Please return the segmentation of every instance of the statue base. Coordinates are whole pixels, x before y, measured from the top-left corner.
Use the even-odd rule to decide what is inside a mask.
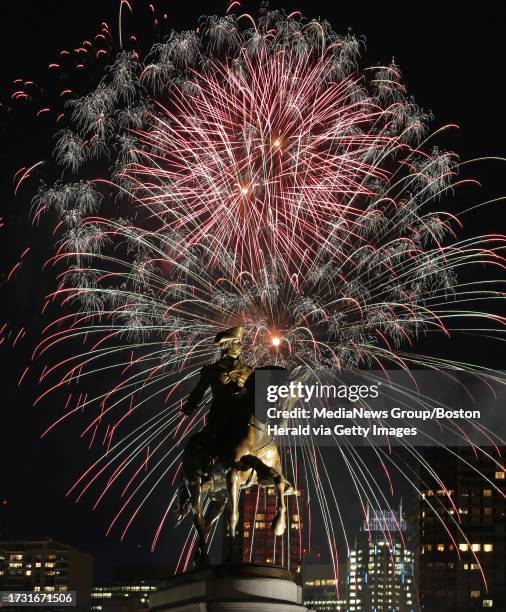
[[[308,612],[302,604],[302,588],[293,581],[291,573],[284,568],[266,565],[237,564],[239,565],[220,565],[190,572],[170,578],[161,585],[159,590],[150,596],[149,608],[151,612],[293,612]]]

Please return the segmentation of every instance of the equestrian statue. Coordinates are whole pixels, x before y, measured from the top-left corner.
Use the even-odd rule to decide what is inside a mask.
[[[239,516],[239,499],[241,490],[256,485],[275,488],[277,493],[277,510],[271,526],[276,536],[284,534],[286,523],[286,509],[285,496],[295,492],[283,475],[279,451],[273,439],[267,435],[265,426],[255,415],[254,387],[255,371],[241,360],[244,329],[239,326],[218,333],[214,341],[221,348],[221,356],[217,361],[203,367],[200,373],[200,379],[181,410],[185,416],[197,410],[209,388],[211,392],[211,403],[205,427],[189,439],[183,454],[183,476],[179,491],[178,525],[191,509],[195,528],[198,534],[198,544],[195,559],[195,567],[204,567],[209,564],[207,539],[213,526],[228,505],[228,516],[227,527],[229,539],[228,561],[236,560],[235,546]],[[206,496],[210,500],[204,512]],[[265,369],[282,369],[274,367]]]

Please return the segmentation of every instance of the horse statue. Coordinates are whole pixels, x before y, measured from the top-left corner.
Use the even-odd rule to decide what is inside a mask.
[[[265,425],[255,416],[254,393],[255,372],[241,361],[243,327],[235,327],[218,334],[214,342],[221,346],[221,359],[201,369],[200,380],[183,407],[183,414],[188,415],[197,409],[207,390],[211,388],[212,400],[207,422],[203,430],[191,437],[183,453],[183,477],[179,492],[178,525],[191,510],[199,539],[194,564],[199,568],[208,565],[208,547],[207,540],[212,527],[229,505],[228,524],[229,548],[227,558],[229,562],[236,560],[236,539],[239,516],[239,499],[241,490],[256,485],[275,488],[277,493],[277,510],[271,526],[276,536],[282,535],[286,527],[286,509],[285,496],[293,494],[294,490],[283,475],[279,451],[274,441],[267,435]],[[207,495],[210,499],[206,511],[203,506]]]

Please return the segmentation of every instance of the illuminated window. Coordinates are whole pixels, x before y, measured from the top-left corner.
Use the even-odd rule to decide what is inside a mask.
[[[471,550],[474,552],[479,552],[481,549],[481,544],[477,543],[473,543],[472,545],[471,543]]]
[[[486,497],[491,497],[492,495],[492,490],[490,489],[484,489],[483,492],[483,496]]]
[[[506,473],[502,471],[499,471],[495,472],[495,479],[502,480],[504,480],[506,475]],[[488,601],[490,600],[486,600],[484,601]]]
[[[478,590],[472,590],[470,593],[470,597],[473,598],[479,598],[481,594],[482,593]]]
[[[36,562],[35,565],[36,568],[40,568],[41,567],[41,563],[40,562]]]
[[[433,496],[434,494],[433,490],[428,490],[426,493],[427,496]]]
[[[459,545],[459,550],[465,552],[469,550],[469,545],[466,543],[462,543],[460,544]]]
[[[443,552],[445,549],[445,545],[443,544],[439,544],[437,545],[437,549],[439,552]]]
[[[487,599],[482,601],[482,606],[488,608],[492,608],[493,606],[493,600]]]
[[[39,592],[41,588],[40,586],[34,586],[34,590],[35,592]]]
[[[492,552],[493,550],[493,544],[484,544],[483,547],[483,551],[486,552]]]
[[[425,546],[425,550],[430,551],[432,551],[432,544],[426,544]]]

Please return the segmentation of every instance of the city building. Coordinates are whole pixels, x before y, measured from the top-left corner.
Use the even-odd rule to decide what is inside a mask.
[[[77,610],[89,612],[92,581],[93,561],[92,556],[67,545],[55,541],[50,538],[34,540],[6,540],[0,541],[0,590],[7,591],[63,592],[76,591],[77,601]]]
[[[434,611],[462,612],[474,609],[484,609],[506,610],[506,473],[485,455],[470,448],[456,449],[457,456],[433,447],[424,449],[424,457],[440,480],[434,481],[424,474],[423,481],[426,485],[420,498],[416,516],[418,558],[417,575],[422,609]],[[485,449],[488,455],[502,461],[496,449]]]
[[[401,507],[398,512],[387,510],[376,512],[368,511],[368,515],[363,523],[348,560],[347,597],[349,611],[376,612],[413,612],[419,609],[415,601],[414,558],[408,526]]]
[[[94,586],[91,595],[92,600],[91,611],[96,612],[142,612],[148,609],[149,599],[150,594],[158,589],[159,583],[166,578],[168,572],[166,566],[155,566],[122,566],[114,569],[112,582],[110,584]]]
[[[138,582],[132,581],[125,584],[118,584],[102,585],[93,587],[91,596],[92,602],[90,609],[95,612],[142,612],[148,609],[149,599],[150,593],[157,590],[157,586],[140,581]]]
[[[276,537],[271,527],[277,508],[277,497],[276,490],[272,487],[255,487],[242,491],[240,501],[240,523],[241,527],[239,537],[242,561],[248,563],[281,565],[292,571],[296,579],[300,582],[302,569],[303,541],[303,531],[304,527],[303,514],[304,505],[302,491],[298,490],[295,494],[286,497],[287,509],[287,528],[283,537]]]
[[[309,610],[319,612],[347,611],[346,598],[346,567],[342,568],[343,572],[339,571],[337,581],[335,567],[330,564],[324,564],[313,561],[308,561],[305,554],[302,573],[303,579],[302,585],[303,589],[303,603]]]

